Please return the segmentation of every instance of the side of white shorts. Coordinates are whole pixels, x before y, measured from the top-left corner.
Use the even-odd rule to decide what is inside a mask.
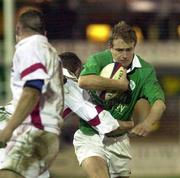
[[[45,171],[45,172],[38,176],[38,178],[50,178],[50,176],[49,171]]]
[[[106,160],[109,168],[109,171],[111,178],[114,178],[120,176],[130,176],[131,172],[130,164],[131,160],[130,146],[129,139],[126,134],[125,135],[118,137],[105,137],[102,141],[102,139],[98,134],[90,135],[86,135],[84,134],[79,130],[75,132],[73,143],[75,149],[75,153],[79,162],[80,166],[82,163],[82,161],[89,157],[94,156],[98,156]]]

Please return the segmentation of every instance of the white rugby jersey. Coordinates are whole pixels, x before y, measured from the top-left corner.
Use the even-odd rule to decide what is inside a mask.
[[[39,102],[35,108],[29,116],[25,120],[22,124],[28,124],[33,125],[37,128],[58,134],[59,134],[60,130],[60,126],[62,121],[60,114],[63,108],[63,82],[62,78],[61,67],[59,64],[59,60],[58,55],[56,51],[48,42],[47,37],[40,35],[34,35],[21,40],[16,46],[16,50],[13,58],[13,62],[11,78],[11,86],[13,97],[13,104],[15,108],[21,95],[23,87],[26,81],[39,79],[44,80],[44,84]]]
[[[118,121],[114,119],[108,111],[104,110],[103,109],[102,107],[95,105],[88,101],[88,93],[84,90],[79,87],[77,82],[73,80],[77,80],[74,75],[73,77],[67,70],[63,68],[63,74],[67,77],[67,81],[64,85],[65,101],[65,108],[63,114],[64,119],[71,111],[75,113],[84,120],[102,135],[106,133],[108,133],[118,128],[120,126],[119,125]]]

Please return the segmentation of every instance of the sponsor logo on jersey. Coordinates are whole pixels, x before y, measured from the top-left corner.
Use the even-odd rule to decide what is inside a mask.
[[[130,80],[130,87],[132,91],[135,89],[136,85],[134,81],[132,80]]]
[[[121,104],[117,106],[119,107],[116,108],[116,111],[119,111],[117,112],[122,113],[127,106],[125,105]]]

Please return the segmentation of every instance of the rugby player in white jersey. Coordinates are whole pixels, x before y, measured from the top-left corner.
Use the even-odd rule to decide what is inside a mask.
[[[13,59],[13,63],[11,77],[11,88],[13,96],[12,104],[15,110],[6,125],[0,133],[0,141],[2,145],[7,143],[5,150],[6,152],[5,159],[1,167],[0,174],[0,178],[33,178],[38,177],[39,174],[47,170],[59,151],[59,136],[63,120],[60,114],[63,109],[63,83],[62,70],[57,52],[49,43],[45,36],[45,24],[43,15],[40,11],[33,9],[29,9],[18,16],[16,27],[16,38],[17,42],[16,49]]]

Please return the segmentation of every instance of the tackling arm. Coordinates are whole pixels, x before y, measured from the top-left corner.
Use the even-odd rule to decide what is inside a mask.
[[[66,116],[70,110],[74,112],[75,113],[81,118],[85,121],[92,127],[96,130],[101,134],[105,134],[110,132],[120,127],[121,129],[121,124],[123,127],[123,129],[125,129],[124,125],[122,125],[122,123],[118,123],[118,121],[114,119],[110,113],[102,108],[102,107],[95,105],[90,102],[86,99],[85,99],[83,94],[83,90],[79,88],[77,82],[75,82],[72,80],[68,79],[66,83],[64,85],[65,99],[65,103],[66,107],[71,108],[69,109],[71,110],[65,109],[64,114],[64,116]],[[84,90],[84,94],[88,95],[89,94],[85,91]],[[128,128],[129,130],[129,126],[128,124]]]

